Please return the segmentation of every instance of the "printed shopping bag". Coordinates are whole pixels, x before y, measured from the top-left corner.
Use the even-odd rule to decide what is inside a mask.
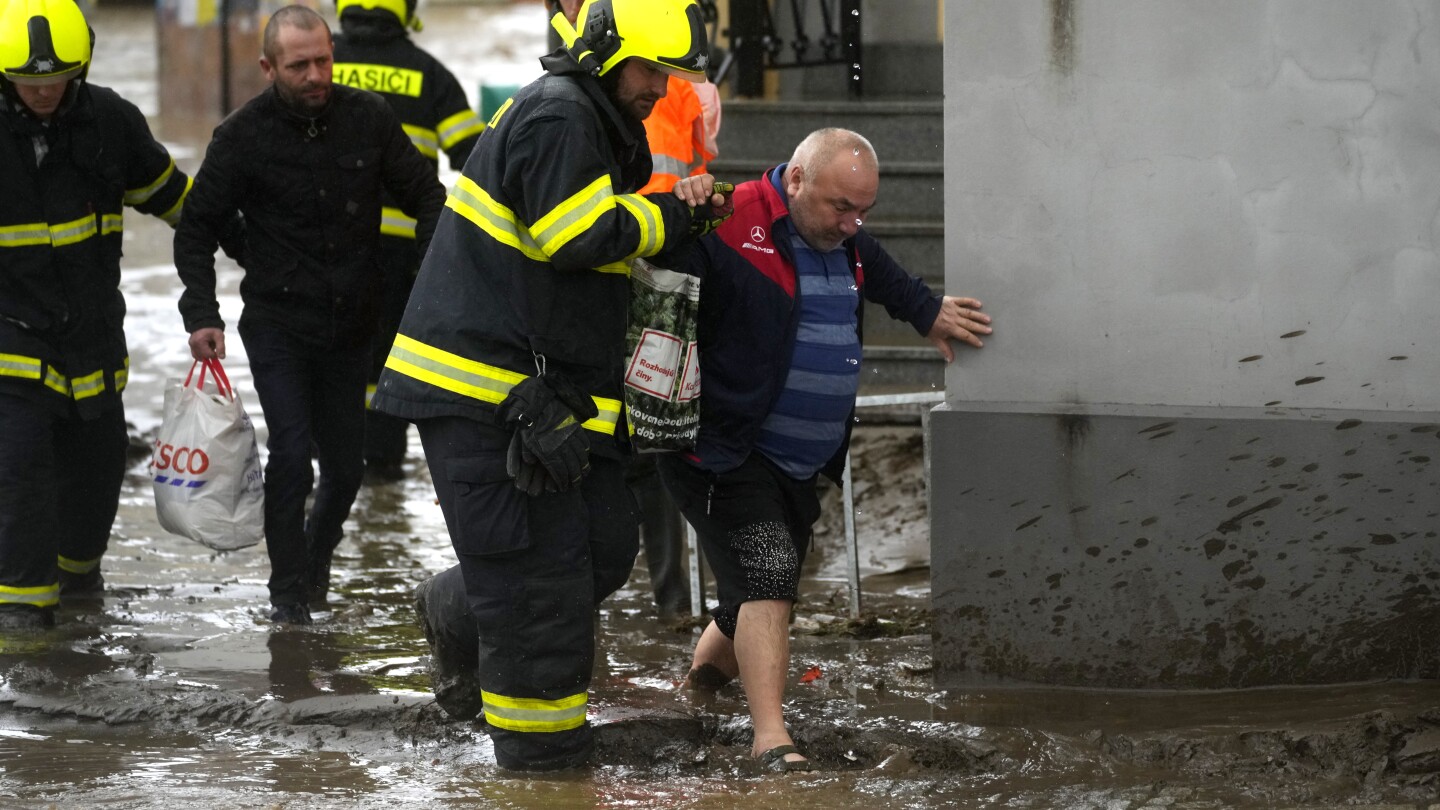
[[[632,261],[630,310],[627,337],[628,360],[624,393],[632,434],[632,446],[639,452],[683,451],[693,448],[699,424],[700,389],[699,357],[696,343],[700,278],[655,266],[642,259]]]
[[[223,552],[257,544],[263,537],[263,479],[253,425],[218,360],[195,362],[185,380],[173,379],[165,390],[163,420],[150,463],[157,514],[162,528]],[[211,379],[210,391],[206,389],[207,372]]]

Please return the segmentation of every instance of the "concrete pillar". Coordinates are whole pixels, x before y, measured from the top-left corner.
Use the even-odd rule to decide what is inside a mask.
[[[939,685],[1000,680],[1125,687],[1212,687],[1440,676],[1440,470],[1430,461],[1440,453],[1440,260],[1435,251],[1440,190],[1440,8],[1425,2],[1318,0],[952,0],[946,4],[946,290],[980,297],[996,320],[997,335],[947,371],[947,403],[933,415],[932,557]]]

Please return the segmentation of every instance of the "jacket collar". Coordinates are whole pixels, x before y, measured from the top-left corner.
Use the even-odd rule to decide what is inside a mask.
[[[597,79],[582,69],[563,47],[539,59],[547,74],[571,78],[582,88],[595,105],[602,120],[613,136],[619,139],[617,152],[627,155],[633,152],[640,142],[644,142],[648,153],[648,141],[645,137],[644,124],[625,115],[616,107]]]
[[[334,108],[338,95],[344,91],[343,86],[335,82],[332,86],[330,99],[326,106],[314,116],[307,115],[295,109],[281,98],[273,84],[267,88],[265,92],[270,103],[278,112],[282,120],[306,133],[307,137],[314,139],[327,130],[330,112]]]

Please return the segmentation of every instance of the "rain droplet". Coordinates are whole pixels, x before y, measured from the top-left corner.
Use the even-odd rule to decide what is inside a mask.
[[[857,71],[861,69],[861,65],[858,63],[854,63],[852,66],[854,70],[858,70]]]
[[[860,11],[857,9],[853,10],[852,10],[851,14],[852,16],[856,16],[858,17],[860,15]]]

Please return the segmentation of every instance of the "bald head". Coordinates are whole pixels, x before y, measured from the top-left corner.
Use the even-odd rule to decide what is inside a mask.
[[[317,28],[324,28],[328,40],[329,30],[326,22],[318,13],[309,7],[298,5],[289,5],[278,10],[270,18],[264,30],[262,44],[262,54],[272,65],[278,62],[280,48],[279,44],[280,30],[284,25],[308,32],[313,31]]]
[[[855,132],[837,128],[828,128],[813,132],[798,145],[785,171],[784,184],[792,223],[802,238],[814,249],[824,251],[836,249],[859,230],[876,200],[879,182],[878,161],[873,148],[867,139]]]
[[[811,133],[797,146],[789,162],[792,167],[799,166],[813,172],[820,172],[838,158],[847,159],[860,170],[878,171],[878,159],[870,142],[859,133],[839,128],[824,128]]]

